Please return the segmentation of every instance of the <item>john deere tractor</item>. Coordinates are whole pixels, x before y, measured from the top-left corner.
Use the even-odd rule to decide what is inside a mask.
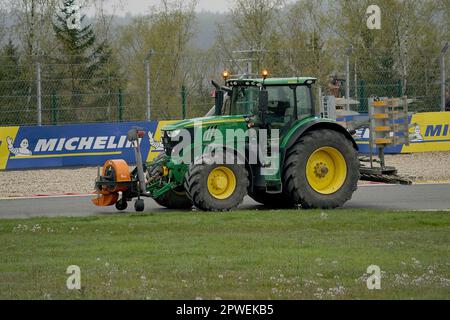
[[[144,211],[143,197],[152,197],[159,205],[172,209],[187,209],[193,207],[207,211],[227,211],[236,208],[247,195],[265,206],[275,208],[337,208],[352,198],[360,176],[357,145],[347,130],[335,122],[321,117],[314,109],[312,87],[317,79],[311,77],[267,78],[263,78],[227,77],[223,86],[215,83],[215,106],[205,117],[180,121],[162,127],[165,152],[152,163],[142,164],[139,148],[139,137],[146,134],[137,128],[131,130],[128,138],[135,144],[137,168],[130,173],[124,160],[113,160],[106,162],[101,176],[97,179],[96,186],[99,196],[93,200],[96,205],[116,205],[117,210],[125,210],[128,202],[137,197],[134,208],[138,211]],[[258,140],[259,146],[263,143],[269,157],[251,161],[252,133],[263,131],[268,132],[268,139]],[[224,137],[230,132],[245,132],[234,143],[217,144],[214,132]],[[233,161],[210,161],[219,148],[221,152],[220,160],[232,156]],[[185,146],[181,152],[179,146],[181,140],[185,140]],[[188,153],[190,161],[182,161]]]

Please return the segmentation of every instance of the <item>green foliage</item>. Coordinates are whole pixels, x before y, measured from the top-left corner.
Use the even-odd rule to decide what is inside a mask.
[[[136,94],[131,105],[130,113],[144,119],[146,102],[145,74],[144,61],[148,60],[150,64],[153,119],[164,119],[179,118],[181,114],[181,88],[187,78],[195,72],[192,68],[195,64],[198,57],[190,54],[189,43],[193,39],[195,17],[193,4],[183,5],[183,1],[172,1],[163,6],[155,8],[149,15],[134,18],[131,23],[120,30],[120,35],[117,45],[122,66],[129,71],[132,76],[128,84],[128,90]],[[153,54],[149,54],[152,49]]]
[[[69,28],[68,22],[73,16],[71,9],[77,2],[73,0],[65,0],[60,10],[56,15],[53,26],[57,43],[56,55],[49,63],[58,66],[48,71],[47,77],[57,79],[46,89],[50,92],[57,91],[63,106],[63,112],[62,121],[66,117],[72,117],[72,121],[82,121],[87,118],[96,121],[109,120],[109,114],[103,110],[96,110],[96,106],[117,106],[119,90],[123,84],[119,80],[119,66],[114,60],[109,44],[105,42],[98,43],[91,25],[84,23],[86,16],[81,14],[80,24],[81,28]]]
[[[24,112],[28,106],[26,97],[28,88],[27,83],[24,79],[24,72],[21,66],[20,55],[16,46],[10,40],[0,51],[0,93],[7,93],[4,95],[0,95],[0,122],[2,125],[15,124],[24,121]]]

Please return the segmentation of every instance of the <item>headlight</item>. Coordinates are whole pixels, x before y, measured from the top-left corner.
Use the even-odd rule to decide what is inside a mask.
[[[178,136],[181,132],[181,130],[176,130],[172,131],[168,131],[167,134],[169,138],[173,138]]]

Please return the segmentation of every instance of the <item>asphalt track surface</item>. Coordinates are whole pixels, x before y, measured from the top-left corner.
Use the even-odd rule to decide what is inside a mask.
[[[382,210],[386,209],[397,210],[450,211],[450,184],[429,184],[425,185],[402,186],[394,185],[377,185],[361,186],[354,195],[352,200],[345,205],[344,208],[359,209],[375,209]],[[57,217],[61,216],[74,217],[91,216],[95,215],[104,216],[118,213],[114,207],[95,207],[90,200],[94,196],[66,196],[64,197],[45,197],[21,199],[14,199],[0,200],[0,219],[26,218],[37,217]],[[164,214],[172,211],[158,206],[152,199],[145,199],[147,213],[155,213]],[[264,207],[258,204],[249,198],[246,198],[238,210],[255,209],[264,209]],[[129,213],[134,212],[134,207],[133,203],[129,203],[128,209],[124,211]]]

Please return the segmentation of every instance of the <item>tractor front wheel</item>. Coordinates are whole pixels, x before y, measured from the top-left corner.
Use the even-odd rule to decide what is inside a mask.
[[[237,207],[243,200],[247,193],[247,189],[249,184],[248,173],[244,165],[232,164],[234,165],[223,165],[215,164],[211,165],[201,164],[191,164],[186,176],[185,187],[188,195],[194,205],[198,208],[205,211],[228,211]]]
[[[358,156],[352,142],[341,133],[331,130],[323,129],[306,133],[292,148],[288,150],[284,167],[283,178],[284,187],[292,202],[304,208],[314,208],[329,209],[339,207],[349,200],[357,188],[357,184],[360,176]]]

